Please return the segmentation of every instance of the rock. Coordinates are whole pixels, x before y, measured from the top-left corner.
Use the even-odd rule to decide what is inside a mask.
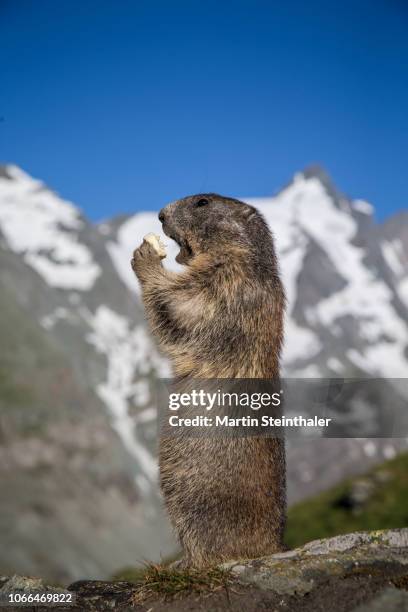
[[[72,584],[68,589],[76,598],[75,605],[68,608],[58,606],[59,612],[92,612],[152,610],[156,612],[175,612],[200,611],[257,612],[261,610],[280,610],[290,612],[392,612],[408,612],[408,528],[382,531],[352,533],[310,543],[296,549],[257,559],[232,561],[221,566],[230,574],[223,588],[217,588],[204,594],[195,590],[192,581],[179,595],[165,598],[165,587],[158,596],[154,589],[145,601],[138,584],[124,581],[91,581],[83,580]],[[41,580],[14,576],[8,579],[0,577],[0,595],[6,589],[21,589],[25,590],[46,589]],[[175,569],[170,578],[179,580]],[[37,607],[36,612],[50,609]]]
[[[358,607],[352,612],[408,612],[408,592],[396,589],[397,588],[387,588],[382,591],[369,602]]]
[[[397,530],[389,530],[384,532],[384,536],[389,546],[400,547],[398,548],[408,547],[408,529],[399,529]]]
[[[317,540],[291,551],[245,562],[235,562],[224,564],[224,569],[230,569],[240,583],[253,585],[264,590],[271,590],[283,595],[304,595],[311,592],[318,586],[327,582],[333,577],[337,579],[348,576],[365,574],[369,576],[373,574],[395,575],[408,574],[408,529],[397,529],[371,532],[360,532],[337,536],[323,540]]]
[[[0,591],[1,594],[17,591],[30,592],[42,590],[46,588],[44,585],[42,580],[38,578],[24,577],[15,575],[10,578],[6,577],[0,578],[0,581],[2,584]]]
[[[67,593],[67,589],[44,584],[43,580],[39,578],[14,575],[11,577],[0,576],[0,610],[6,609],[15,612],[21,609],[24,610],[33,610],[33,605],[26,607],[21,606],[19,607],[15,604],[11,607],[6,605],[10,603],[10,596],[14,596],[17,594],[27,596],[39,596],[42,594],[62,594]],[[58,605],[59,612],[64,612],[67,607]],[[48,610],[50,610],[50,606],[48,606]]]

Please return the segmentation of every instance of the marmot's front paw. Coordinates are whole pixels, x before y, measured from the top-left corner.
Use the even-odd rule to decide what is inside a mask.
[[[149,234],[144,237],[142,244],[134,251],[132,260],[131,261],[132,270],[137,274],[143,269],[149,268],[153,265],[158,264],[166,255],[165,250],[158,237],[153,234]]]
[[[159,256],[162,259],[166,257],[166,251],[165,246],[162,242],[159,236],[153,233],[148,233],[148,234],[144,236],[143,241],[149,243],[153,248]]]

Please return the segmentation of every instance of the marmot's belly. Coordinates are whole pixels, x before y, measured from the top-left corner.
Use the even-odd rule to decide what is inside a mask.
[[[253,521],[253,516],[257,515],[257,521],[271,522],[270,511],[276,516],[277,506],[281,505],[285,479],[284,450],[284,440],[269,438],[260,439],[248,438],[223,439],[219,438],[196,439],[166,438],[161,442],[160,464],[161,485],[171,516],[181,517],[200,513],[207,513],[207,522],[220,521],[220,513],[227,513],[229,522],[242,523]]]

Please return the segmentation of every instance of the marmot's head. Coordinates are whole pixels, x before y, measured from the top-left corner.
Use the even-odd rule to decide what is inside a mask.
[[[164,233],[177,242],[180,247],[180,251],[176,259],[179,263],[188,264],[193,257],[202,253],[228,253],[233,246],[246,252],[249,257],[262,253],[267,260],[269,254],[274,258],[272,240],[269,230],[261,214],[253,207],[235,199],[226,197],[216,194],[198,194],[181,199],[170,204],[162,209],[159,214],[159,219],[162,223]]]

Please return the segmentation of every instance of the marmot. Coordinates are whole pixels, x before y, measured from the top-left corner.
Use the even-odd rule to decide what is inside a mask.
[[[133,252],[132,267],[141,284],[147,317],[153,333],[172,363],[174,376],[200,379],[241,378],[276,379],[279,375],[285,301],[272,237],[266,222],[256,208],[235,199],[214,194],[201,194],[184,198],[163,208],[159,214],[164,233],[178,243],[180,250],[176,260],[187,267],[180,273],[171,272],[162,267],[161,256],[148,240]],[[286,492],[284,439],[269,437],[198,438],[188,437],[165,437],[160,440],[159,459],[161,486],[168,512],[184,550],[184,564],[196,567],[205,567],[230,559],[259,557],[282,550],[286,508]]]

